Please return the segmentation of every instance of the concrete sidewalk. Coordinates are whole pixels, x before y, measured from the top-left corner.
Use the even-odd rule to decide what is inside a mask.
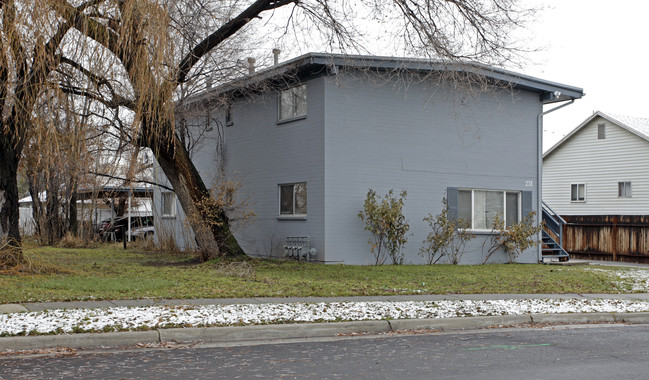
[[[36,350],[54,347],[85,348],[112,348],[138,344],[152,345],[170,343],[208,342],[231,343],[253,341],[270,341],[280,339],[299,339],[321,337],[332,337],[357,334],[375,334],[411,330],[447,331],[539,323],[649,323],[649,313],[571,313],[567,314],[534,314],[479,317],[379,320],[330,323],[306,323],[221,327],[177,328],[105,333],[89,333],[0,338],[0,352],[8,351]],[[35,312],[44,310],[149,306],[260,304],[311,303],[325,302],[412,301],[472,300],[535,299],[584,299],[649,300],[649,293],[634,294],[487,294],[451,295],[408,295],[357,297],[252,298],[238,299],[142,300],[85,301],[11,304],[0,305],[0,313]]]

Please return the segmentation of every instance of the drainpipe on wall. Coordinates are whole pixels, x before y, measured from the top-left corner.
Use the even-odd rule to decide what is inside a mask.
[[[538,172],[537,183],[537,222],[540,226],[542,222],[542,162],[543,126],[543,116],[574,103],[575,99],[571,98],[569,102],[558,106],[547,111],[540,112],[537,117],[537,168]],[[538,262],[542,262],[542,243],[539,245],[537,253],[538,257]],[[542,231],[539,231],[538,241],[541,242],[542,238]],[[556,92],[552,95],[557,98],[560,96],[560,92]]]

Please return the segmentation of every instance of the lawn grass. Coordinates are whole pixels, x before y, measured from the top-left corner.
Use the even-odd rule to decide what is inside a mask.
[[[469,266],[438,265],[430,266],[358,266],[328,265],[281,260],[248,259],[243,261],[215,260],[203,263],[196,262],[192,256],[180,254],[155,254],[133,249],[124,250],[118,245],[105,245],[97,248],[77,249],[45,247],[27,248],[25,255],[36,262],[59,268],[61,273],[49,274],[0,274],[0,303],[51,301],[153,298],[157,299],[198,298],[391,295],[400,294],[523,293],[613,293],[628,292],[628,287],[619,283],[602,271],[590,271],[582,267],[565,267],[525,264],[501,264]]]

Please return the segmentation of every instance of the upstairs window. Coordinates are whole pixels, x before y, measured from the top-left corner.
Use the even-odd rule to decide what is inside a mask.
[[[632,197],[631,181],[627,182],[618,182],[618,197],[624,197],[628,198]]]
[[[585,202],[586,200],[586,191],[585,184],[571,184],[571,202]]]
[[[279,114],[278,121],[284,121],[304,117],[306,116],[307,110],[307,98],[306,83],[298,86],[281,91],[279,95]]]
[[[307,213],[307,185],[305,181],[300,183],[286,184],[279,185],[280,207],[280,216],[289,216],[294,215],[305,216]]]

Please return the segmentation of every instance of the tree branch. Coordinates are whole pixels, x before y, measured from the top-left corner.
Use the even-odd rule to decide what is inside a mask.
[[[258,0],[234,18],[222,26],[216,31],[207,37],[194,47],[183,59],[179,65],[176,73],[174,86],[184,82],[188,73],[197,62],[206,54],[211,50],[233,35],[264,11],[271,10],[297,1],[299,0]]]
[[[135,106],[133,102],[129,100],[117,95],[112,99],[109,100],[100,95],[78,87],[70,86],[59,82],[59,87],[64,93],[69,94],[85,97],[103,104],[108,108],[115,109],[121,106],[128,108],[134,107]]]
[[[138,179],[134,181],[126,179],[127,178],[115,176],[103,173],[93,172],[95,171],[90,171],[87,173],[94,175],[122,181],[127,182],[131,181],[132,182],[137,182],[144,183],[160,187],[166,190],[173,191],[174,191],[174,189],[156,182]]]
[[[64,0],[51,0],[54,1],[53,7],[58,15],[74,26],[78,30],[83,34],[91,38],[109,50],[117,57],[122,59],[124,52],[119,49],[119,36],[114,32],[102,24],[93,19],[89,16],[83,13],[83,9],[76,8]],[[94,0],[99,3],[104,1]]]
[[[100,97],[100,95],[94,94],[86,90],[83,90],[77,87],[70,86],[60,83],[59,85],[65,92],[73,94],[87,97],[100,102],[108,107],[113,109],[122,106],[134,110],[136,106],[135,102],[120,95],[118,95],[110,83],[107,79],[92,72],[79,63],[66,57],[62,56],[61,58],[61,63],[67,64],[83,74],[99,88],[103,85],[107,87],[111,93],[112,99],[108,100]]]

